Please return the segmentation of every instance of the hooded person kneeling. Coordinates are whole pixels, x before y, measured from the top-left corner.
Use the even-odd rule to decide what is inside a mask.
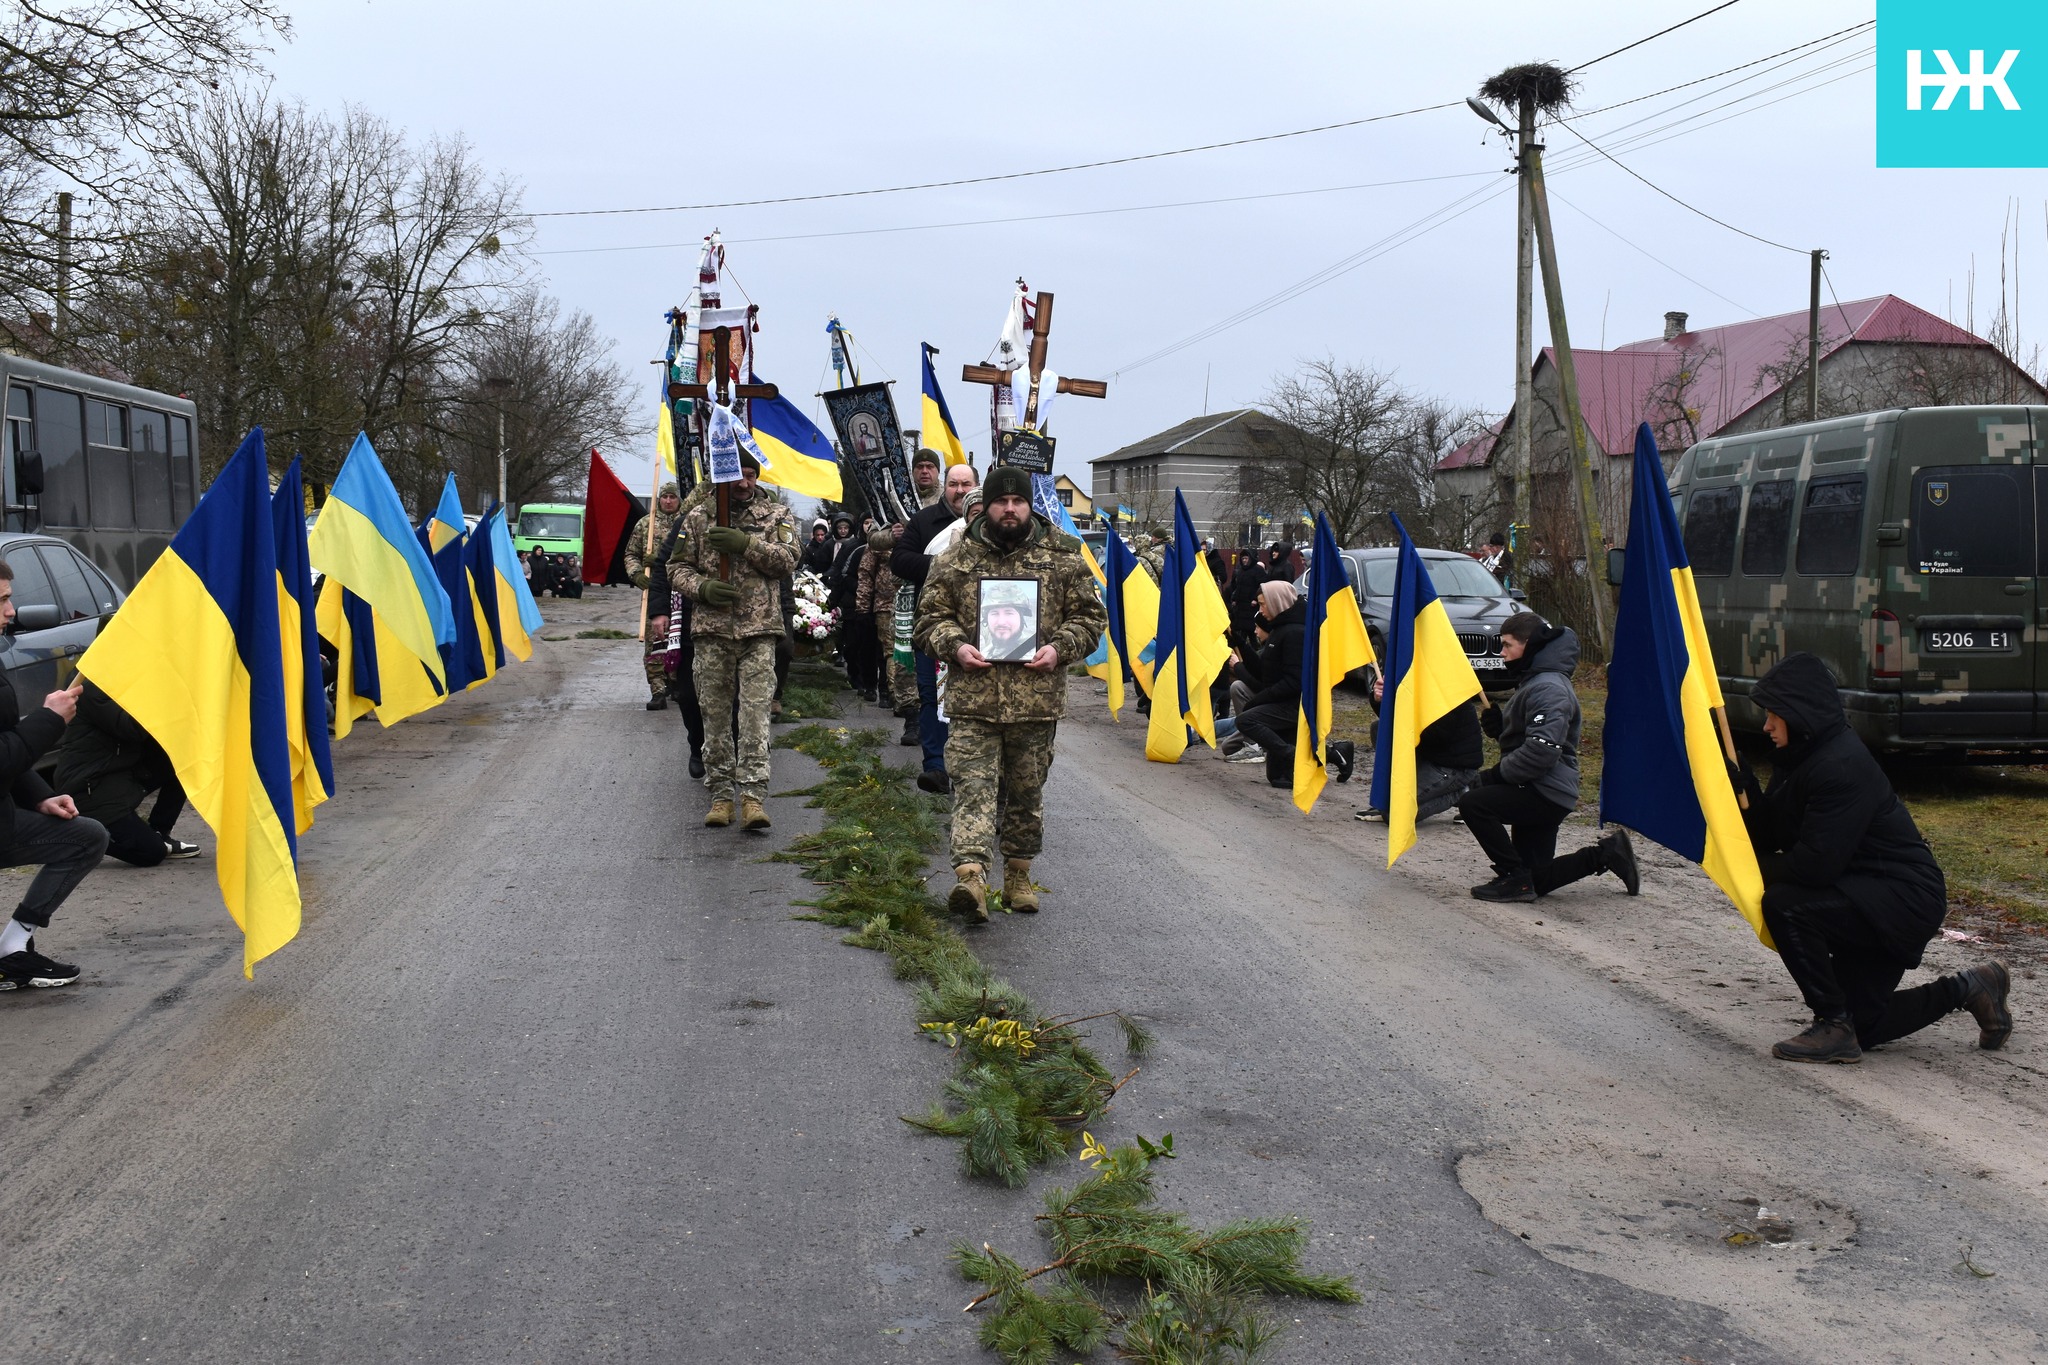
[[[1778,952],[1816,1018],[1801,1034],[1773,1045],[1773,1055],[1787,1061],[1853,1063],[1865,1049],[1906,1036],[1957,1010],[1968,1009],[1980,1026],[1980,1048],[1996,1051],[2011,1034],[2008,969],[1996,961],[1908,989],[1897,989],[1906,970],[1916,967],[1947,913],[1945,879],[1937,861],[1873,755],[1848,727],[1836,679],[1822,660],[1809,653],[1793,653],[1776,665],[1753,688],[1750,699],[1766,712],[1766,731],[1778,751],[1770,787],[1760,792],[1746,769],[1737,775],[1749,799],[1744,815],[1764,879],[1763,917]]]

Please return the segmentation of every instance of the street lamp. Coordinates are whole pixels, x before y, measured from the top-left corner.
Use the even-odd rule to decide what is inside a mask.
[[[1513,131],[1492,108],[1474,97],[1467,97],[1465,102],[1477,115],[1499,127],[1504,131]]]
[[[498,503],[502,509],[507,506],[507,476],[508,458],[505,431],[504,395],[514,387],[514,381],[508,377],[493,376],[485,378],[485,386],[498,396],[497,412],[498,426]]]

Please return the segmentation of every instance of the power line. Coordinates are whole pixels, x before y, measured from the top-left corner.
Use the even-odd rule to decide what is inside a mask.
[[[758,207],[872,196],[1009,181],[1133,163],[1262,143],[1370,124],[1458,106],[1460,101],[1447,102],[1307,128],[1182,148],[1040,169],[886,187],[723,202],[630,208],[547,211],[529,214],[534,218],[606,216]]]
[[[1740,0],[1724,0],[1724,2],[1680,22],[1567,70],[1567,76],[1643,45],[1736,4]]]
[[[1809,255],[1807,251],[1768,239],[1735,226],[1704,211],[1670,193],[1633,170],[1581,134],[1564,119],[1558,118],[1556,122],[1589,148],[1634,178],[1664,197],[1702,218],[1737,234],[1766,245],[1800,255]]]
[[[1550,196],[1635,251],[1674,274],[1753,318],[1761,316],[1756,310],[1722,293],[1657,256],[1563,196],[1551,189]]]
[[[1126,206],[983,219],[757,237],[726,238],[727,245],[754,244],[1010,224],[1226,204],[1383,188],[1459,179],[1494,178],[1494,173],[1482,171],[1325,187]],[[537,256],[568,254],[598,254],[639,250],[698,249],[703,244],[699,238],[690,241],[617,246],[555,249],[532,252]]]
[[[1835,41],[1874,27],[1874,20],[1860,23],[1727,69],[1646,94],[1593,109],[1576,112],[1576,117],[1586,118],[1652,99],[1700,84],[1812,48]]]

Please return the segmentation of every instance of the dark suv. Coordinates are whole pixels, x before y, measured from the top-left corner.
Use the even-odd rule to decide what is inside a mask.
[[[73,681],[77,661],[123,601],[123,595],[92,562],[66,542],[41,534],[0,535],[0,557],[12,568],[15,622],[0,638],[0,669],[4,669],[23,713],[40,706],[46,694]]]
[[[1423,549],[1418,552],[1474,670],[1490,688],[1505,666],[1500,654],[1500,625],[1523,607],[1524,594],[1504,588],[1492,574],[1469,555],[1452,551]],[[1349,580],[1357,593],[1375,654],[1383,656],[1399,550],[1393,547],[1341,550]],[[1299,593],[1307,590],[1306,574],[1294,584]]]

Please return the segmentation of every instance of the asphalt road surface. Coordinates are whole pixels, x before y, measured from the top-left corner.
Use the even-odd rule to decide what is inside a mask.
[[[535,660],[397,729],[362,728],[336,750],[341,792],[302,841],[303,934],[243,981],[238,937],[213,888],[212,837],[187,818],[206,858],[147,872],[110,863],[83,886],[42,946],[88,969],[76,988],[0,996],[0,1361],[949,1362],[984,1360],[947,1247],[985,1240],[1028,1260],[1041,1193],[1075,1166],[1013,1192],[964,1179],[951,1146],[897,1120],[931,1103],[948,1069],[880,959],[791,914],[808,885],[762,856],[819,821],[797,798],[774,798],[769,834],[704,830],[675,712],[646,714],[634,644],[569,638],[589,624],[628,625],[633,602],[618,591],[556,605]],[[1594,881],[1532,907],[1482,907],[1462,894],[1480,867],[1464,831],[1436,821],[1395,871],[1342,787],[1305,821],[1247,765],[1146,765],[1138,727],[1109,725],[1092,682],[1078,682],[1048,792],[1047,912],[975,933],[976,950],[1052,1012],[1124,1009],[1150,1020],[1160,1044],[1097,1133],[1176,1135],[1161,1196],[1202,1222],[1288,1211],[1314,1220],[1313,1267],[1357,1276],[1362,1306],[1280,1303],[1283,1361],[2018,1361],[2044,1358],[2048,1175],[2033,978],[2019,980],[2019,1033],[2005,1054],[1980,1054],[1965,1015],[1849,1068],[1791,1068],[1764,1055],[1799,1020],[1781,969],[1691,871],[1652,855],[1642,899]],[[1791,1242],[1744,1241],[1760,1204],[1791,1222]],[[775,791],[812,781],[809,761],[778,751]],[[1948,970],[1982,949],[1955,943],[1929,961]],[[889,723],[856,704],[844,723]]]

